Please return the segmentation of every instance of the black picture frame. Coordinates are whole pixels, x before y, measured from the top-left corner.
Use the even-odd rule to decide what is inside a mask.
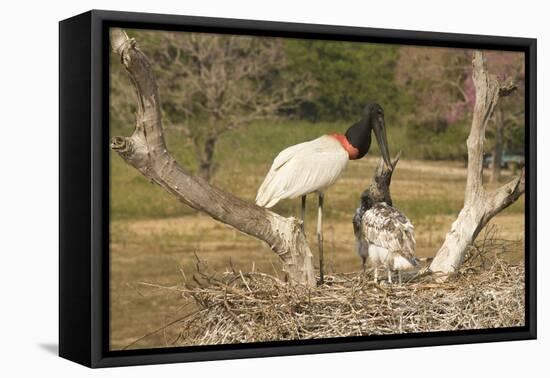
[[[536,39],[336,26],[153,14],[93,10],[62,21],[59,25],[59,158],[60,184],[59,266],[59,356],[90,367],[100,367],[319,353],[487,342],[536,339],[536,299]],[[443,332],[244,344],[240,345],[206,346],[109,351],[109,166],[108,162],[109,144],[108,90],[109,56],[108,29],[114,27],[193,31],[371,42],[413,45],[492,49],[525,52],[526,82],[526,210],[525,233],[526,305],[525,326],[514,328]]]

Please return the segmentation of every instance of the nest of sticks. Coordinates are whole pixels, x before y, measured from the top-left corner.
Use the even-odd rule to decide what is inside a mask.
[[[170,325],[178,327],[178,335],[171,345],[205,345],[338,337],[477,329],[524,326],[525,318],[524,264],[512,265],[495,253],[488,259],[487,252],[491,250],[502,251],[502,245],[497,248],[486,245],[482,248],[473,247],[458,275],[443,283],[436,282],[432,275],[419,273],[408,276],[402,284],[373,283],[372,272],[363,273],[327,275],[323,286],[308,290],[285,282],[276,277],[258,272],[242,272],[231,269],[220,275],[206,273],[198,260],[196,274],[182,286],[167,288],[180,291],[189,311]]]

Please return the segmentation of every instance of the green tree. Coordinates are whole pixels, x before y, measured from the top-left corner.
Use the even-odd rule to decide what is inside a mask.
[[[398,46],[353,42],[306,40],[288,40],[285,45],[285,49],[289,64],[288,69],[300,73],[310,75],[313,80],[313,95],[311,99],[302,103],[299,108],[299,115],[312,120],[353,120],[360,115],[365,103],[369,101],[376,101],[385,108],[389,122],[394,122],[403,102],[394,81],[394,71],[396,59],[398,55]]]

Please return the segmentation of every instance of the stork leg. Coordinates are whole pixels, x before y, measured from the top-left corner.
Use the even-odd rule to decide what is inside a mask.
[[[307,195],[303,195],[302,197],[301,195],[301,210],[302,226],[302,230],[304,233],[305,235],[305,227],[306,209],[306,199]]]
[[[402,283],[402,279],[401,272],[402,271],[398,270],[398,281],[401,286]]]
[[[374,283],[378,283],[378,266],[375,266],[374,269]]]
[[[318,212],[317,233],[319,252],[319,259],[320,281],[321,286],[324,282],[324,271],[323,248],[323,233],[322,228],[323,208],[324,196],[322,192],[319,192],[318,207]]]
[[[392,284],[393,283],[392,278],[392,271],[389,269],[387,269],[388,281],[389,284]]]

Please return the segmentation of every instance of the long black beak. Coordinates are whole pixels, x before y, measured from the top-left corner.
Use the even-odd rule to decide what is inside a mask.
[[[393,166],[391,162],[386,134],[384,121],[380,122],[382,123],[375,122],[373,129],[383,158],[385,163],[389,169],[393,171]]]

